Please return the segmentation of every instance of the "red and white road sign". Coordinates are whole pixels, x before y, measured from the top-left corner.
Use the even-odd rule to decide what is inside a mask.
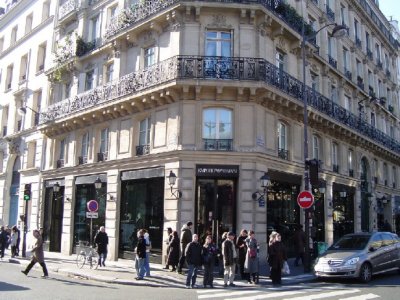
[[[87,208],[89,212],[97,212],[99,207],[98,202],[95,200],[91,200],[87,202]]]
[[[297,198],[297,202],[300,207],[304,209],[310,208],[313,205],[314,201],[314,197],[311,192],[307,191],[304,191],[300,192]]]

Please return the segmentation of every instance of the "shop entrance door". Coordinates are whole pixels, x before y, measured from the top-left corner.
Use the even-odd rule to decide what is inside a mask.
[[[211,234],[215,243],[219,245],[223,232],[234,231],[236,230],[236,184],[234,180],[230,179],[198,179],[196,193],[196,223],[195,233],[198,233],[202,243],[204,242],[206,235]]]

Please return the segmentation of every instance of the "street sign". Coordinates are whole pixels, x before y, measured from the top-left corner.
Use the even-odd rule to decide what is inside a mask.
[[[89,212],[97,212],[99,207],[98,202],[95,200],[91,200],[87,202],[87,208]]]
[[[98,218],[98,212],[86,212],[86,218],[91,218],[89,219]]]
[[[304,209],[310,208],[313,205],[314,201],[314,197],[311,192],[307,191],[304,191],[300,192],[297,198],[297,202],[300,207]]]

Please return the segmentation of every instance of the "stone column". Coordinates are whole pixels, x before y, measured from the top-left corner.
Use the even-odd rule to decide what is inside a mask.
[[[332,178],[327,178],[326,181],[326,191],[324,197],[325,195],[325,240],[328,244],[332,244],[333,242],[333,189],[333,182]]]
[[[71,255],[73,246],[73,232],[74,230],[73,215],[75,203],[75,197],[72,196],[75,195],[74,175],[70,175],[65,177],[64,203],[63,224],[62,234],[61,253],[65,255]]]
[[[109,240],[108,251],[108,255],[109,259],[115,261],[118,259],[119,241],[119,237],[120,203],[120,190],[119,179],[118,175],[119,171],[116,169],[107,171],[107,184],[106,207],[105,227],[108,235]]]

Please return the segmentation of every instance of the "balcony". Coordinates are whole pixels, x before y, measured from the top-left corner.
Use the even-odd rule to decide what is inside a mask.
[[[181,2],[187,5],[188,1],[174,0],[150,0],[148,1],[141,1],[134,5],[130,8],[124,9],[117,15],[112,18],[109,25],[106,29],[105,38],[109,39],[140,22],[144,21],[155,15],[171,9],[174,6],[178,6]],[[250,1],[244,0],[222,0],[227,5],[232,5],[233,3],[249,5],[249,4],[257,4],[262,6],[282,20],[290,27],[298,33],[301,34],[302,30],[302,24],[304,23],[307,35],[312,35],[313,30],[308,23],[304,22],[303,18],[299,15],[293,7],[285,3],[285,0],[254,0]],[[208,0],[206,1],[192,1],[197,5],[205,5],[208,3],[221,3],[221,0]]]
[[[100,46],[101,44],[101,40],[102,39],[98,38],[90,42],[86,42],[80,37],[78,37],[76,41],[76,53],[75,51],[76,56],[80,57],[85,55],[89,53]]]
[[[357,48],[362,49],[362,42],[361,41],[357,36],[355,42]]]
[[[327,16],[331,21],[335,21],[335,14],[332,9],[328,6],[326,8],[326,12]]]
[[[58,19],[61,20],[68,15],[78,9],[78,0],[68,0],[60,6],[58,15]]]
[[[99,162],[103,162],[107,160],[108,160],[108,152],[101,152],[97,153],[97,161]]]
[[[231,139],[203,139],[204,149],[204,150],[211,151],[232,151],[233,149],[233,140]]]
[[[56,44],[55,57],[54,62],[60,65],[66,62],[75,56],[76,50],[76,36],[75,32],[72,33],[67,35],[60,40],[56,42]]]
[[[64,159],[58,159],[56,163],[56,167],[57,169],[60,168],[64,167]]]
[[[337,62],[334,58],[329,55],[328,54],[328,59],[329,63],[332,67],[337,68]]]
[[[136,146],[136,156],[140,156],[149,154],[150,152],[150,145],[146,144],[148,145],[142,145]]]
[[[278,151],[278,157],[283,159],[285,160],[289,160],[289,151],[285,149],[279,148]]]
[[[339,173],[339,165],[335,164],[333,164],[332,168],[333,166],[332,170],[333,168],[333,172],[338,173]]]
[[[352,78],[352,73],[348,70],[346,68],[344,71],[346,79],[347,77],[351,82]]]
[[[369,59],[369,60],[373,61],[373,54],[371,50],[369,49],[367,49],[367,56]]]
[[[349,169],[349,175],[350,177],[354,177],[354,170],[353,169]]]
[[[166,83],[178,85],[185,84],[185,80],[211,82],[218,80],[220,85],[226,83],[243,81],[249,84],[257,82],[257,86],[266,89],[275,88],[296,100],[302,102],[302,91],[303,83],[299,80],[278,68],[273,64],[263,59],[255,58],[229,57],[185,56],[175,56],[151,66],[152,67],[128,74],[116,80],[94,89],[56,103],[41,111],[40,125],[49,123],[49,126],[62,126],[61,118],[72,118],[83,112],[113,104],[113,100],[118,100],[127,96],[133,97],[138,94],[155,87]],[[323,95],[317,92],[310,87],[305,86],[305,99],[310,107],[340,124],[349,128],[380,145],[400,154],[400,143],[394,139],[369,124],[359,116],[352,113]]]

